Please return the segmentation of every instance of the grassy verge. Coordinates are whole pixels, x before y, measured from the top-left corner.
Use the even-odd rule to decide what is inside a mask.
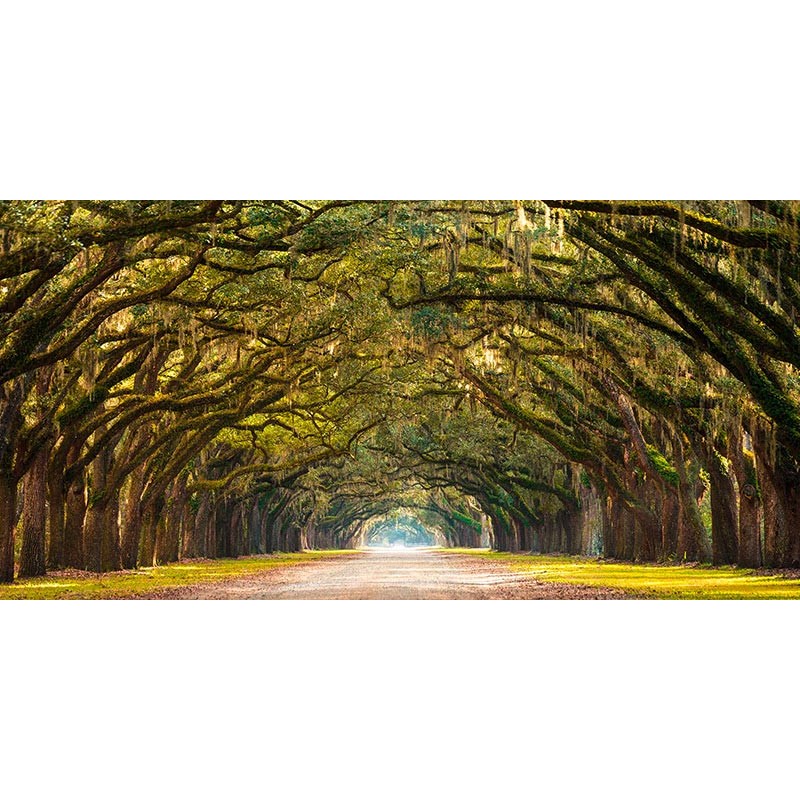
[[[528,573],[544,582],[617,588],[641,597],[675,599],[800,599],[800,580],[776,575],[768,575],[746,569],[687,565],[683,566],[606,562],[596,559],[576,556],[512,554],[465,549],[458,549],[446,552],[460,552],[502,563],[515,571]]]
[[[22,579],[12,584],[0,585],[0,599],[110,599],[131,598],[158,590],[223,581],[262,573],[277,568],[346,554],[354,551],[315,551],[299,553],[284,553],[235,559],[196,560],[137,570],[102,574],[71,572],[56,573],[38,578]]]

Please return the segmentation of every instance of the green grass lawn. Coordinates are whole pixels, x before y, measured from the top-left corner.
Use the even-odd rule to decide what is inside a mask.
[[[218,582],[261,573],[277,568],[315,560],[343,555],[354,551],[314,551],[299,553],[284,553],[235,559],[197,560],[129,571],[102,574],[86,573],[53,574],[37,578],[23,579],[12,584],[0,585],[0,599],[102,599],[131,598],[154,591],[197,584]]]
[[[512,554],[466,549],[450,550],[503,563],[515,571],[528,573],[545,582],[617,588],[641,597],[675,599],[800,599],[800,580],[773,575],[760,574],[752,570],[727,567],[694,566],[618,563],[577,556]]]

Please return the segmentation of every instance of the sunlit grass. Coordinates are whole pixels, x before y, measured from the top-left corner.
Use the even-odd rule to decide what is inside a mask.
[[[283,553],[237,559],[199,560],[131,571],[102,574],[88,573],[84,575],[64,577],[53,575],[20,580],[12,584],[0,585],[0,599],[110,599],[133,598],[140,595],[166,589],[209,583],[255,575],[280,567],[342,555],[354,552],[344,550],[295,553]]]
[[[516,571],[528,573],[544,582],[616,588],[642,597],[678,599],[800,599],[800,580],[773,575],[760,574],[752,570],[726,567],[638,564],[611,562],[577,556],[512,554],[469,549],[456,549],[445,552],[459,552],[503,563]]]

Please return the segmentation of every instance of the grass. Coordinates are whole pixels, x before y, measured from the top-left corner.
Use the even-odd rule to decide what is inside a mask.
[[[458,549],[447,552],[459,552],[503,563],[516,571],[529,573],[544,582],[615,588],[643,598],[684,599],[800,599],[800,580],[747,569],[690,565],[667,565],[608,562],[586,556],[511,554],[468,549]]]
[[[347,554],[354,551],[314,551],[298,553],[282,553],[236,559],[196,560],[136,570],[101,574],[72,572],[56,573],[37,578],[21,579],[12,584],[0,585],[0,599],[129,599],[153,592],[198,584],[206,584],[260,574],[281,567]]]
[[[510,554],[464,548],[443,551],[463,553],[505,564],[515,571],[528,573],[545,582],[617,588],[639,597],[674,599],[800,599],[800,580],[745,569],[688,565],[678,566],[608,562],[582,556]],[[301,553],[285,553],[236,559],[197,560],[138,570],[103,574],[71,572],[56,573],[0,586],[0,599],[125,599],[178,587],[211,583],[260,574],[276,568],[347,554],[354,551],[314,551]]]

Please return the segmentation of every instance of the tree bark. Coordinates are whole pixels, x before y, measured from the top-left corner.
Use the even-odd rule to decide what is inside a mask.
[[[48,458],[46,449],[42,448],[37,454],[23,480],[22,546],[19,571],[19,577],[32,577],[44,575],[46,571],[46,527],[47,463]]]
[[[676,468],[679,477],[678,488],[678,495],[680,519],[677,547],[677,558],[687,561],[710,561],[711,555],[698,505],[694,482],[690,481],[686,471],[683,447],[679,437],[674,440]]]
[[[166,503],[166,507],[157,527],[155,555],[156,563],[161,564],[174,562],[178,560],[180,545],[180,531],[183,508],[186,498],[186,485],[185,476],[180,476],[172,485]]]
[[[204,527],[204,549],[203,556],[207,558],[217,558],[217,519],[218,509],[216,504],[210,498],[208,512]]]
[[[104,530],[106,523],[107,499],[105,495],[106,487],[106,478],[109,466],[108,452],[104,451],[89,465],[89,501],[87,506],[84,524],[84,537],[85,565],[87,570],[94,572],[102,572],[102,547]]]
[[[205,530],[206,521],[208,513],[209,503],[207,494],[203,493],[200,499],[197,509],[193,512],[191,506],[187,503],[184,522],[184,536],[181,554],[183,558],[196,558],[204,554]]]
[[[51,570],[60,569],[64,564],[64,536],[66,495],[62,471],[58,465],[50,464],[48,468],[47,479],[48,518],[49,540],[48,545],[47,568]]]
[[[743,449],[741,429],[737,427],[729,436],[728,456],[732,465],[738,487],[738,517],[739,523],[737,564],[742,567],[759,568],[763,564],[761,539],[762,517],[762,505],[754,452]]]
[[[18,432],[22,421],[21,409],[24,395],[22,381],[14,381],[9,385],[0,384],[0,583],[13,583],[15,567],[14,561],[15,553],[16,504],[18,477],[13,474]]]
[[[101,559],[101,568],[103,572],[114,571],[121,569],[121,561],[119,515],[119,494],[117,490],[108,501],[105,514],[102,540]]]
[[[699,517],[699,512],[693,490],[682,483],[678,497],[679,501],[679,524],[676,555],[679,560],[693,562],[701,559],[701,547],[702,521]]]
[[[726,565],[738,563],[738,543],[737,539],[738,525],[736,495],[734,484],[728,467],[723,463],[719,452],[711,444],[706,451],[706,463],[710,478],[712,527],[712,560],[714,565]]]
[[[247,522],[248,546],[248,554],[262,553],[261,544],[261,513],[258,504],[257,499],[254,498],[250,504]]]
[[[768,431],[761,430],[756,433],[754,440],[759,484],[763,500],[765,533],[764,540],[764,565],[773,568],[800,566],[800,471],[798,465],[787,450],[778,443],[771,448]]]
[[[66,507],[64,531],[64,566],[83,569],[85,565],[84,556],[83,536],[86,507],[85,487],[83,473],[75,477],[66,494]]]
[[[125,489],[121,528],[121,561],[123,569],[135,569],[137,565],[142,525],[142,510],[140,499],[144,487],[145,471],[145,466],[141,465],[132,471]]]
[[[14,556],[17,483],[9,472],[1,472],[0,477],[0,583],[11,583],[14,579]]]
[[[157,529],[162,520],[161,520],[164,509],[164,498],[159,498],[144,508],[142,512],[141,539],[139,553],[139,566],[148,567],[156,566],[156,545]]]

